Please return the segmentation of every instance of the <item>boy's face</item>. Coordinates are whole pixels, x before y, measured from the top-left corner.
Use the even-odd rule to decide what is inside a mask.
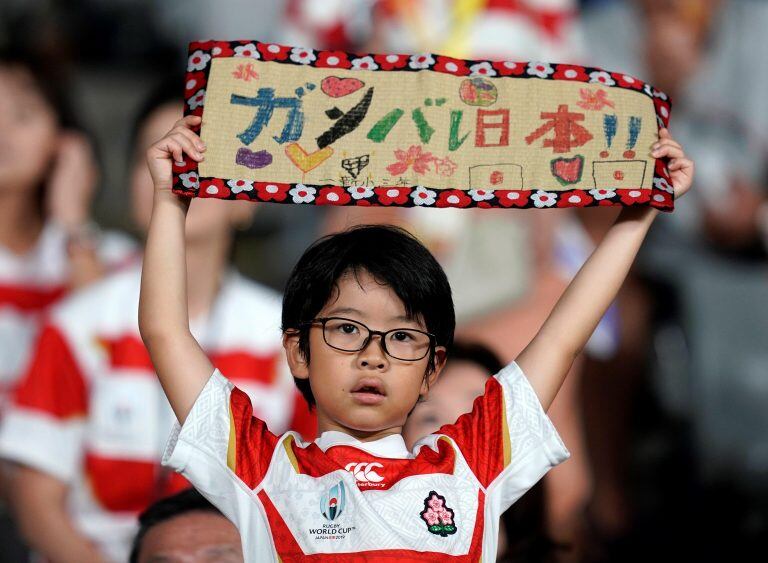
[[[343,431],[364,439],[375,439],[389,434],[400,433],[409,413],[421,395],[426,394],[429,386],[437,377],[444,363],[445,349],[438,346],[435,351],[436,369],[425,379],[429,356],[417,361],[404,361],[393,358],[383,352],[380,336],[374,336],[366,348],[357,352],[343,352],[330,347],[324,341],[322,325],[318,324],[310,328],[309,341],[311,362],[307,364],[299,352],[297,335],[286,334],[285,345],[292,374],[299,378],[308,378],[316,401],[320,432],[331,430]],[[316,317],[338,316],[361,322],[372,330],[385,331],[398,328],[426,329],[421,321],[407,319],[404,305],[391,288],[378,282],[368,272],[360,272],[357,276],[345,275],[338,282],[338,295],[331,299]]]

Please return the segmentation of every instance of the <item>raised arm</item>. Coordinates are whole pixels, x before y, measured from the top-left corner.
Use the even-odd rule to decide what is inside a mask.
[[[163,389],[179,421],[183,423],[195,401],[214,369],[190,331],[187,300],[187,273],[185,251],[185,222],[190,200],[172,194],[172,161],[182,161],[182,152],[199,161],[203,160],[204,145],[198,136],[190,130],[190,126],[198,124],[201,118],[189,115],[178,122],[168,134],[148,149],[147,160],[155,188],[153,209],[147,236],[141,283],[139,311],[139,326],[142,338],[148,350]]]
[[[649,207],[623,209],[613,226],[571,282],[534,338],[518,357],[517,362],[528,377],[545,410],[551,405],[573,362],[585,345],[605,312],[616,296],[658,211]],[[659,142],[654,145],[652,155],[657,158],[670,157],[669,165],[676,199],[680,197],[691,187],[694,166],[692,161],[686,158],[682,147],[673,140],[666,129],[661,129]]]

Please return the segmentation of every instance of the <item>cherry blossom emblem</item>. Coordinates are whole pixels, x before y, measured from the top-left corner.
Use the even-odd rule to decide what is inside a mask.
[[[444,537],[456,533],[457,528],[454,522],[454,511],[446,506],[446,498],[434,491],[430,491],[429,496],[424,501],[424,510],[419,514],[425,522],[430,533]]]

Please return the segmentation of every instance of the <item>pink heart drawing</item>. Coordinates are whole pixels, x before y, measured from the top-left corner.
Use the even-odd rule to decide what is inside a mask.
[[[337,98],[345,96],[353,93],[360,89],[364,86],[364,82],[356,78],[340,78],[336,76],[328,76],[321,81],[321,90],[330,97]]]

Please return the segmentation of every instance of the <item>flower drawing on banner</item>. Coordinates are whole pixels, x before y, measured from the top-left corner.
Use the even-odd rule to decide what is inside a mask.
[[[351,61],[352,69],[361,70],[375,70],[379,68],[371,56],[364,56],[366,57],[356,58]]]
[[[361,186],[351,186],[347,188],[348,192],[349,192],[353,199],[357,200],[369,198],[374,194],[372,187],[365,186],[359,185]]]
[[[341,51],[319,51],[316,66],[320,67],[337,68],[347,68],[351,67],[347,54]]]
[[[589,74],[589,81],[593,83],[598,83],[607,86],[614,86],[615,82],[609,73],[604,71],[594,71]]]
[[[397,161],[387,166],[387,170],[394,176],[398,176],[404,174],[408,169],[412,168],[415,173],[422,175],[428,172],[431,164],[435,161],[434,155],[429,152],[424,152],[421,146],[417,145],[412,145],[406,151],[399,149],[394,150],[394,154]]]
[[[454,511],[450,508],[446,506],[446,499],[434,491],[430,491],[430,496],[424,500],[424,510],[419,514],[427,525],[427,528],[430,533],[444,537],[455,533],[457,529],[454,520]]]
[[[187,72],[199,71],[204,70],[208,63],[211,59],[211,55],[203,52],[202,50],[196,50],[189,56],[187,68]]]
[[[294,203],[310,203],[315,200],[316,189],[313,187],[306,186],[302,184],[297,184],[294,188],[289,191],[289,193],[292,197]]]
[[[595,200],[603,200],[613,198],[615,195],[615,191],[602,188],[589,189],[589,193],[593,196]]]
[[[441,176],[445,177],[449,177],[453,175],[457,169],[458,165],[448,157],[443,158],[437,158],[434,160],[435,168],[435,172]]]
[[[256,47],[253,43],[249,43],[244,45],[238,46],[234,48],[234,57],[244,57],[258,59],[261,57]]]
[[[497,61],[493,63],[493,67],[497,70],[500,75],[505,76],[513,75],[517,76],[523,74],[526,67],[525,63],[523,63],[512,61]]]
[[[495,76],[496,72],[489,61],[483,61],[470,66],[470,76]]]
[[[268,44],[261,43],[258,47],[264,61],[280,60],[284,60],[287,58],[290,51],[290,47],[272,43],[266,43]]]
[[[383,70],[391,70],[397,68],[404,68],[409,62],[409,55],[388,54],[386,55],[375,55],[374,59]]]
[[[550,64],[542,62],[530,62],[528,65],[526,70],[527,74],[541,78],[546,78],[550,75],[554,73],[554,70]]]
[[[442,190],[438,198],[437,207],[454,207],[461,208],[468,207],[473,200],[461,190]]]
[[[261,183],[256,185],[257,192],[260,200],[265,201],[284,201],[288,194],[288,184],[276,184],[272,183],[266,184]]]
[[[472,189],[467,192],[474,201],[484,201],[492,199],[494,196],[494,190]]]
[[[342,187],[336,186],[332,186],[323,188],[322,188],[315,202],[318,205],[344,205],[350,201],[350,195]]]
[[[199,177],[196,171],[190,171],[192,172],[184,173],[180,174],[179,177],[182,182],[183,186],[187,188],[195,188],[195,189],[199,187]]]
[[[187,102],[191,109],[195,109],[199,107],[204,105],[205,97],[205,93],[206,93],[205,89],[201,89],[193,95]]]
[[[674,189],[672,185],[664,178],[656,177],[653,181],[654,187],[658,189],[666,192],[672,194],[674,193]]]
[[[235,180],[231,180],[227,181],[227,184],[230,188],[232,192],[236,194],[245,191],[253,191],[253,183],[254,182],[240,179]]]
[[[294,62],[302,64],[309,64],[317,59],[312,49],[301,47],[294,47],[291,51],[290,59]]]
[[[548,192],[543,190],[538,190],[530,196],[536,208],[552,207],[556,203],[557,199],[557,194],[552,192]]]
[[[529,199],[529,192],[523,192],[512,190],[498,190],[494,193],[498,199],[499,203],[502,207],[516,207],[520,208],[525,207]]]
[[[567,192],[562,192],[557,203],[557,207],[584,207],[593,202],[593,198],[580,190],[575,190]]]
[[[586,82],[589,78],[583,68],[575,65],[559,64],[557,67],[553,77],[557,79],[580,81]]]
[[[435,202],[436,192],[428,189],[422,186],[417,186],[415,190],[411,193],[411,197],[416,205],[428,205],[426,206],[433,205]]]
[[[413,69],[425,69],[430,67],[435,62],[432,56],[428,54],[418,54],[410,56],[409,67]]]
[[[380,203],[386,206],[394,204],[399,205],[403,205],[408,201],[408,197],[412,189],[405,187],[378,187],[373,189],[378,197]]]

